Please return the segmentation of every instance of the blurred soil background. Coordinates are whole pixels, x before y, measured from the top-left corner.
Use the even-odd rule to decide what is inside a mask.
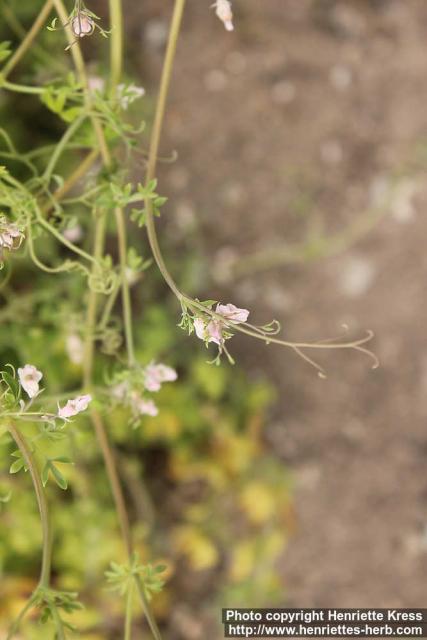
[[[161,165],[161,193],[170,196],[162,231],[181,255],[190,248],[205,257],[190,270],[194,293],[252,309],[252,321],[261,324],[274,317],[281,321],[288,339],[314,340],[338,334],[346,323],[354,336],[369,328],[376,332],[374,347],[382,367],[371,372],[369,359],[355,352],[320,354],[329,379],[323,380],[292,352],[236,338],[232,343],[241,366],[271,376],[280,393],[265,436],[295,477],[296,527],[281,566],[286,588],[282,602],[292,606],[424,606],[427,563],[427,400],[427,359],[425,330],[427,253],[425,249],[427,188],[427,2],[421,0],[234,0],[236,31],[226,34],[204,0],[190,0],[179,50],[161,154],[178,153],[178,162]],[[150,93],[155,93],[172,2],[165,0],[127,1],[127,45],[139,76]]]

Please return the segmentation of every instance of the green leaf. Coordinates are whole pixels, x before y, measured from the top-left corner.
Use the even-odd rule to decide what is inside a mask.
[[[20,458],[13,462],[9,470],[10,475],[11,474],[15,474],[19,472],[25,465],[24,459]]]
[[[61,489],[66,490],[68,486],[68,483],[66,479],[62,474],[57,467],[51,463],[51,465],[50,470],[52,474],[55,481]]]
[[[50,25],[48,27],[47,25],[47,30],[52,31],[54,31],[56,28],[57,20],[59,20],[55,17],[52,21]]]
[[[51,458],[51,461],[54,462],[58,462],[66,464],[74,464],[72,459],[68,457],[64,456],[58,456],[60,457]]]
[[[6,371],[2,371],[0,375],[1,375],[1,380],[6,384],[16,400],[18,400],[20,396],[20,386],[18,382],[15,377]]]
[[[5,41],[1,43],[0,44],[0,61],[4,61],[5,60],[11,55],[11,51],[10,47],[11,43],[10,41]]]
[[[47,484],[49,478],[50,462],[48,462],[44,465],[41,476],[43,486],[45,487]]]
[[[154,569],[154,573],[164,573],[162,572],[166,571],[167,567],[166,565],[157,565]]]

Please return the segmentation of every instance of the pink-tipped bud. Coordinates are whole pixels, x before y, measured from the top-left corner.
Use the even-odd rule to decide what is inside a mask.
[[[216,8],[216,14],[218,18],[222,21],[227,31],[234,31],[233,20],[233,15],[231,7],[231,2],[228,0],[216,0],[215,6]]]
[[[80,13],[73,19],[71,24],[73,33],[78,37],[82,38],[93,33],[95,26],[93,19],[89,16],[85,14]]]

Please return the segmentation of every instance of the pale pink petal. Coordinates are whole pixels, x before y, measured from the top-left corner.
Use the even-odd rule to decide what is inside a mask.
[[[219,345],[221,345],[223,341],[222,330],[222,325],[220,321],[213,319],[208,324],[206,328],[206,332],[208,336],[208,342],[213,342]]]
[[[218,304],[216,308],[216,313],[223,316],[226,319],[232,322],[237,324],[246,322],[248,318],[250,312],[246,309],[241,309],[230,303],[226,305]]]
[[[32,365],[27,364],[22,368],[18,368],[18,375],[19,381],[22,387],[27,394],[30,398],[34,398],[39,392],[39,383],[43,376],[43,374],[39,371]]]
[[[194,329],[197,337],[202,340],[206,340],[207,335],[206,330],[206,325],[205,321],[201,318],[195,318],[194,321]]]
[[[91,395],[83,395],[85,396],[80,396],[74,399],[68,400],[64,407],[58,407],[58,417],[65,419],[71,418],[81,412],[86,410],[88,406],[92,399]]]

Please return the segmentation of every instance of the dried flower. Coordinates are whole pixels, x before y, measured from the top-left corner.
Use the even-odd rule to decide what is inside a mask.
[[[88,406],[92,399],[91,395],[84,395],[67,401],[66,405],[61,408],[58,404],[58,417],[66,420],[76,415],[81,412],[86,410]]]
[[[174,382],[177,378],[177,374],[175,370],[167,365],[151,363],[144,369],[144,385],[147,391],[156,392],[160,390],[162,383],[167,382]]]
[[[39,383],[43,376],[43,374],[32,365],[27,364],[22,368],[18,368],[18,373],[19,381],[22,387],[30,398],[33,398],[37,396],[39,392]]]
[[[24,238],[24,234],[19,230],[18,226],[14,223],[9,222],[5,216],[0,215],[0,259],[2,255],[2,250],[6,249],[10,251],[18,249],[21,245]]]
[[[233,20],[233,15],[231,6],[231,2],[228,0],[216,0],[213,6],[215,7],[217,17],[223,22],[225,27],[227,31],[234,31]]]

